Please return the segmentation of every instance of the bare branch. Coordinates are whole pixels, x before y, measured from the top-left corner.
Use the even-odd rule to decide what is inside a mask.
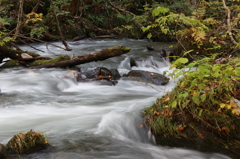
[[[226,4],[225,0],[222,0],[223,4],[223,7],[226,9],[227,13],[227,21],[228,33],[230,38],[232,42],[236,45],[238,44],[233,37],[232,33],[231,20],[230,22],[231,18],[231,13],[230,9],[226,6]]]

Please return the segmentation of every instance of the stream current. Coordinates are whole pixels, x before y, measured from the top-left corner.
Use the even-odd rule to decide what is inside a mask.
[[[71,71],[69,70],[53,68],[49,69],[36,69],[17,68],[11,69],[0,70],[0,143],[6,144],[14,134],[27,132],[31,129],[44,133],[51,146],[49,149],[26,155],[14,156],[9,158],[28,159],[230,159],[226,156],[218,153],[205,153],[182,148],[172,148],[156,145],[154,138],[148,130],[141,128],[141,123],[142,119],[141,114],[144,108],[151,106],[157,98],[163,95],[174,87],[176,81],[172,80],[165,86],[156,86],[140,82],[134,81],[119,80],[116,86],[99,85],[96,83],[78,83],[73,79],[64,77]],[[131,48],[130,52],[126,54],[99,62],[93,62],[77,66],[83,70],[98,67],[114,68],[118,69],[121,75],[128,73],[131,69],[140,70],[144,70],[163,74],[162,73],[169,70],[170,63],[160,57],[161,49],[170,50],[171,43],[157,43],[144,40],[120,39],[106,39],[96,40],[87,39],[75,42],[68,42],[69,46],[74,50],[68,52],[52,46],[48,45],[48,50],[44,44],[32,44],[34,47],[43,51],[38,51],[28,46],[24,45],[19,47],[24,50],[35,52],[43,56],[54,57],[57,55],[66,54],[72,56],[76,56],[96,52],[102,49],[120,45]],[[139,66],[136,67],[130,67],[130,57],[134,58]],[[145,45],[150,45],[157,50],[154,51],[148,51]],[[59,41],[53,43],[63,47]]]

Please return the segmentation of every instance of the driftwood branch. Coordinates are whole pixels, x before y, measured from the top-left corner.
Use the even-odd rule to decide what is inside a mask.
[[[77,56],[76,58],[68,60],[53,63],[49,63],[36,66],[32,66],[31,68],[45,68],[62,67],[71,67],[82,64],[95,61],[102,61],[109,58],[116,56],[120,56],[121,55],[129,52],[130,50],[130,48],[126,48],[122,46],[117,46],[110,48],[106,49],[102,49],[101,51],[94,53],[87,54],[85,55]]]

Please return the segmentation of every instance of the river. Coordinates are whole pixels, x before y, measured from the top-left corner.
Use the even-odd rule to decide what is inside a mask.
[[[155,144],[154,138],[149,131],[142,128],[141,123],[142,119],[141,114],[144,108],[151,106],[157,98],[163,95],[174,87],[176,81],[172,80],[165,86],[156,86],[140,82],[133,81],[119,80],[117,85],[113,86],[99,85],[95,83],[79,83],[70,78],[65,77],[69,70],[55,68],[49,69],[28,69],[17,68],[11,69],[0,70],[0,143],[6,144],[14,134],[27,132],[31,129],[44,133],[51,146],[49,149],[27,155],[13,156],[8,158],[29,159],[117,159],[229,159],[229,157],[216,153],[206,153],[180,148],[172,148],[160,146]],[[34,47],[43,51],[38,51],[26,45],[20,45],[21,49],[38,53],[43,56],[54,57],[57,55],[66,54],[73,56],[96,52],[104,48],[120,45],[131,48],[130,52],[126,54],[99,62],[93,62],[77,66],[83,70],[102,66],[118,69],[121,75],[125,74],[132,69],[145,70],[163,74],[162,73],[169,70],[170,63],[160,57],[161,49],[170,50],[173,44],[152,42],[145,40],[119,39],[102,39],[98,40],[87,39],[79,41],[67,43],[73,49],[70,53],[50,45],[46,49],[46,45],[39,43],[33,44]],[[138,66],[131,68],[129,62],[130,56],[136,59]],[[148,51],[145,45],[150,45],[157,50],[154,51]],[[57,45],[62,46],[61,42],[53,42]]]

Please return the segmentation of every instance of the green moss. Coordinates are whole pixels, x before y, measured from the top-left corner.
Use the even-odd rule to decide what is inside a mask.
[[[41,149],[45,148],[48,144],[48,142],[45,138],[43,134],[42,134],[31,130],[26,133],[21,133],[14,135],[14,137],[7,143],[6,148],[12,152],[20,154],[23,153],[27,153],[34,152]]]
[[[58,56],[50,60],[37,60],[31,63],[30,65],[33,66],[38,66],[39,65],[53,63],[63,61],[70,60],[70,57],[67,55],[60,55],[62,56]]]
[[[10,60],[8,61],[0,67],[1,68],[7,68],[16,67],[20,65],[18,61],[14,60]]]
[[[108,48],[110,50],[119,49],[123,51],[124,52],[128,52],[132,49],[122,46],[116,46]]]

